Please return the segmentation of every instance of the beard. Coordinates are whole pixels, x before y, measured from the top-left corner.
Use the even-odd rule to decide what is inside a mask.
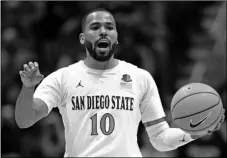
[[[117,45],[117,42],[114,43],[107,53],[107,55],[104,55],[104,52],[97,52],[96,50],[97,46],[94,46],[94,49],[91,42],[87,41],[85,41],[85,47],[88,51],[91,56],[97,61],[102,62],[107,61],[115,54]]]

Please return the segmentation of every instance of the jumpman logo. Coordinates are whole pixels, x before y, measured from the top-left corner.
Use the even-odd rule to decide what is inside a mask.
[[[76,88],[80,86],[83,87],[84,87],[81,83],[81,79]]]

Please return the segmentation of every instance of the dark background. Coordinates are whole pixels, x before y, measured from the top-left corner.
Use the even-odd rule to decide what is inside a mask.
[[[118,58],[134,64],[149,71],[153,76],[157,84],[164,108],[168,117],[168,122],[174,127],[169,113],[171,100],[175,92],[182,86],[191,82],[202,82],[210,85],[217,90],[222,98],[224,108],[226,108],[226,43],[226,3],[218,2],[160,2],[156,1],[150,2],[138,2],[134,1],[114,2],[83,2],[39,1],[35,2],[11,1],[1,2],[1,113],[2,117],[1,122],[1,148],[2,156],[29,156],[34,157],[63,156],[64,152],[64,131],[61,118],[56,108],[48,116],[37,123],[29,129],[19,129],[15,122],[14,113],[15,103],[22,86],[18,72],[22,69],[23,64],[33,61],[37,61],[40,66],[40,71],[46,76],[55,70],[73,63],[84,58],[85,54],[83,47],[79,44],[80,21],[87,11],[93,8],[99,7],[103,7],[111,11],[115,17],[117,24],[117,28],[119,35],[119,47],[116,56]],[[200,156],[205,157],[226,156],[225,148],[226,142],[226,120],[221,129],[211,135],[202,138],[170,152],[159,152],[152,147],[142,124],[139,126],[138,137],[138,142],[142,152],[143,156],[182,157]]]

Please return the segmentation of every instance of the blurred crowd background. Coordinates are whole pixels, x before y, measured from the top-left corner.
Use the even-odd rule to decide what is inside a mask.
[[[171,100],[175,92],[182,86],[191,82],[201,82],[209,84],[216,89],[222,98],[224,109],[226,106],[226,2],[207,2],[203,1],[199,2],[194,1],[188,2],[183,1],[169,2],[154,1],[150,2],[128,1],[119,2],[103,1],[99,2],[71,1],[66,2],[58,1],[25,1],[1,1],[1,119],[1,150],[2,156],[9,157],[54,157],[63,156],[65,143],[63,124],[58,109],[54,109],[48,116],[38,122],[29,129],[19,129],[15,122],[14,113],[15,103],[22,85],[19,76],[19,72],[24,64],[30,61],[36,61],[39,63],[41,72],[46,76],[55,70],[81,60],[85,57],[85,53],[84,49],[80,44],[78,38],[81,31],[80,24],[82,17],[91,9],[99,7],[105,8],[111,11],[115,17],[117,24],[117,28],[119,35],[119,45],[116,57],[136,65],[149,71],[153,76],[157,84],[165,111],[168,117],[168,121],[173,128],[174,126],[169,112]],[[149,141],[148,137],[142,124],[140,124],[138,134],[138,142],[142,152],[143,156],[158,157],[207,157],[226,156],[226,120],[221,129],[209,136],[204,137],[177,149],[178,150],[167,152],[159,152],[153,148]]]

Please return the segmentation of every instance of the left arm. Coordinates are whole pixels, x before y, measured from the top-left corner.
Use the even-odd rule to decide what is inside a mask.
[[[161,101],[156,84],[154,80],[150,74],[146,71],[142,70],[144,71],[144,77],[142,81],[143,96],[140,107],[142,119],[142,121],[146,128],[146,130],[150,139],[151,144],[158,150],[161,151],[167,151],[174,150],[181,146],[186,144],[194,140],[195,139],[192,139],[190,135],[179,128],[170,128],[168,124],[165,120],[165,114],[162,105]]]

